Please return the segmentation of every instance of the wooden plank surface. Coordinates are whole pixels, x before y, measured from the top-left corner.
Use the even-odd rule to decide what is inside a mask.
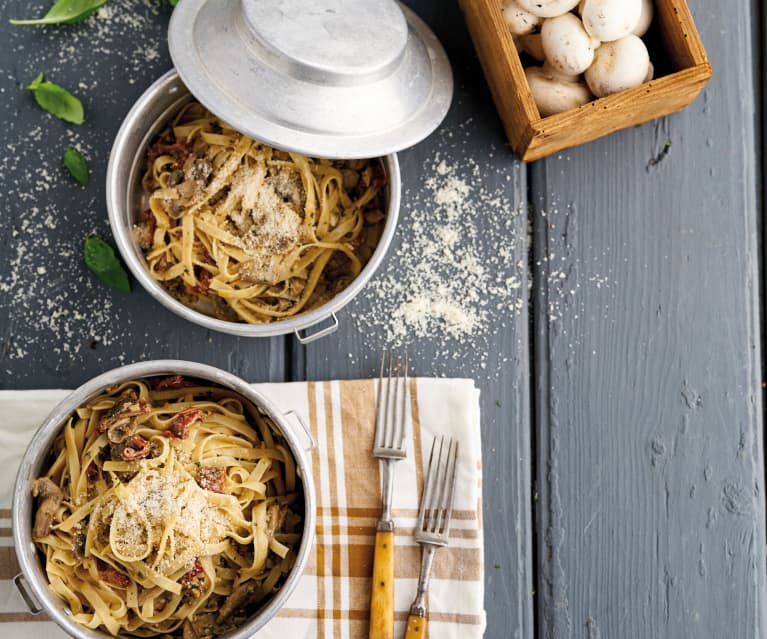
[[[381,350],[392,346],[407,350],[414,374],[473,377],[481,390],[483,450],[487,638],[533,637],[531,560],[532,556],[530,462],[530,430],[527,310],[527,230],[525,172],[504,143],[504,134],[456,4],[415,1],[407,3],[432,27],[445,46],[453,65],[457,89],[452,109],[442,127],[425,142],[400,154],[404,186],[403,205],[394,245],[375,280],[342,315],[339,335],[295,350],[293,373],[298,379],[376,376]],[[412,300],[423,298],[429,286],[432,300],[441,296],[481,320],[472,330],[450,337],[445,327],[454,323],[435,321],[422,329],[417,318],[403,319]],[[444,239],[455,231],[459,237],[448,254],[432,253],[442,231]],[[478,258],[477,268],[466,268],[465,262]]]
[[[123,363],[161,357],[181,357],[215,364],[253,381],[369,376],[375,374],[377,354],[390,341],[392,327],[382,324],[384,316],[405,301],[402,294],[389,305],[381,288],[365,291],[341,317],[340,333],[305,349],[290,339],[245,340],[200,330],[164,310],[138,287],[129,296],[106,289],[83,267],[79,249],[84,235],[93,231],[110,238],[104,203],[104,175],[112,138],[132,103],[170,64],[164,37],[170,10],[163,4],[138,0],[110,0],[106,16],[85,25],[55,28],[11,28],[6,18],[41,13],[47,2],[26,3],[16,0],[0,8],[0,38],[12,53],[0,57],[0,116],[5,132],[0,188],[7,197],[0,221],[0,388],[72,387],[103,371]],[[488,636],[532,637],[532,558],[528,370],[525,184],[523,172],[510,155],[458,9],[450,4],[423,2],[411,4],[437,32],[454,61],[457,84],[455,105],[447,121],[435,135],[400,157],[407,191],[397,248],[412,247],[416,226],[460,232],[453,249],[463,251],[462,272],[471,271],[472,291],[489,285],[493,293],[473,302],[474,329],[460,338],[422,337],[410,344],[415,373],[481,377],[485,462]],[[23,87],[40,71],[80,96],[86,108],[86,123],[80,127],[65,124],[40,111]],[[67,145],[75,145],[87,155],[93,175],[85,191],[70,181],[60,165],[60,156]],[[407,255],[390,254],[382,271],[383,280],[416,274],[419,265],[412,251]],[[448,215],[458,212],[472,216],[462,225]],[[461,206],[435,202],[458,194]],[[486,251],[494,256],[492,262],[473,267]],[[421,235],[419,248],[433,244]],[[431,215],[441,216],[432,226]]]
[[[395,344],[411,353],[415,374],[474,377],[482,390],[488,638],[533,637],[533,588],[541,637],[757,637],[765,630],[764,494],[757,296],[757,133],[755,129],[752,26],[747,11],[725,13],[711,0],[690,3],[716,73],[711,84],[693,106],[682,114],[618,134],[530,167],[535,229],[535,399],[538,416],[536,494],[531,486],[526,240],[528,179],[510,154],[457,5],[423,0],[408,2],[440,36],[454,64],[457,98],[445,124],[430,139],[400,155],[405,186],[402,216],[394,245],[375,280],[340,316],[340,334],[304,348],[289,339],[244,340],[200,330],[166,312],[138,288],[127,296],[104,289],[81,265],[82,237],[93,230],[109,238],[102,184],[109,150],[120,121],[138,95],[170,65],[165,44],[168,8],[139,0],[110,0],[109,19],[60,29],[10,28],[6,18],[40,12],[48,3],[12,1],[0,8],[0,39],[9,45],[0,60],[0,116],[5,132],[0,174],[4,203],[0,224],[0,388],[74,386],[112,366],[142,359],[179,356],[215,364],[254,381],[372,376],[381,350]],[[82,96],[87,114],[84,126],[67,125],[41,112],[22,88],[40,71]],[[439,321],[419,324],[415,298],[436,281],[449,310],[466,312],[457,320],[443,309],[452,334]],[[92,183],[83,191],[64,174],[59,158],[68,144],[80,147],[91,161]],[[537,586],[533,582],[530,500],[537,496]],[[433,253],[436,240],[448,243],[450,250]]]
[[[10,1],[0,9],[0,42],[6,43],[0,59],[0,120],[3,124],[3,148],[0,154],[0,191],[3,195],[0,236],[0,388],[73,387],[106,370],[132,361],[170,357],[191,359],[217,365],[253,381],[280,381],[285,379],[285,339],[258,340],[240,339],[204,330],[178,318],[153,301],[137,284],[129,295],[108,289],[86,270],[81,257],[83,237],[94,231],[109,239],[104,190],[106,166],[111,145],[121,121],[138,96],[171,65],[165,42],[170,9],[167,3],[132,0],[110,1],[103,16],[84,24],[58,27],[12,27],[8,18],[41,14],[50,3]],[[24,87],[40,72],[80,96],[87,116],[81,127],[63,122],[40,110]],[[92,177],[87,188],[80,187],[67,174],[60,160],[67,145],[79,148],[88,159]]]
[[[754,127],[756,91],[753,70],[757,62],[748,7],[728,14],[710,0],[690,3],[714,68],[714,79],[687,111],[550,158],[532,167],[531,190],[535,211],[535,347],[539,501],[537,506],[539,627],[541,637],[763,637],[765,632],[764,474],[758,297],[757,205],[758,137]]]

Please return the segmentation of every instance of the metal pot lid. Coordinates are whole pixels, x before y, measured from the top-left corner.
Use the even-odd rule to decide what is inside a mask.
[[[385,155],[415,145],[436,129],[448,111],[453,93],[452,71],[444,49],[427,25],[409,9],[390,0],[181,0],[173,12],[168,39],[172,61],[186,86],[209,110],[246,135],[276,147],[317,157],[350,159]]]

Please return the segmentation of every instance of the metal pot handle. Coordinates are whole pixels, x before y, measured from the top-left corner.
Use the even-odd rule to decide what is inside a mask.
[[[317,447],[317,443],[306,422],[302,416],[295,410],[291,409],[283,414],[286,418],[292,416],[296,419],[309,439],[310,445],[306,450],[311,451]]]
[[[295,330],[294,333],[298,341],[303,345],[309,344],[314,341],[329,335],[337,331],[339,323],[335,313],[331,313],[330,317],[332,320],[332,324],[311,334],[307,334],[305,328],[302,335],[300,330]]]
[[[31,614],[35,615],[39,614],[43,610],[28,591],[25,585],[26,581],[23,573],[18,573],[13,579],[14,584],[22,598],[28,607]]]

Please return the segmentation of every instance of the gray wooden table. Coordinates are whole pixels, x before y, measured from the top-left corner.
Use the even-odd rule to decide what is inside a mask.
[[[394,246],[376,279],[404,277],[417,266],[411,239],[440,210],[429,190],[441,161],[468,186],[473,228],[455,250],[480,251],[500,281],[514,282],[508,291],[493,292],[473,333],[454,339],[431,331],[407,341],[418,374],[474,377],[482,391],[488,638],[765,637],[765,537],[759,286],[759,213],[763,197],[759,66],[764,59],[755,0],[731,7],[714,0],[689,0],[714,68],[714,80],[688,110],[525,167],[509,151],[459,11],[453,2],[409,1],[443,41],[455,67],[456,97],[448,118],[431,138],[400,155],[405,183],[403,213]],[[80,257],[82,238],[93,230],[109,238],[104,201],[104,172],[112,139],[126,111],[148,85],[171,66],[163,39],[170,10],[157,0],[110,0],[108,15],[90,24],[61,28],[12,28],[6,18],[37,13],[47,2],[11,0],[0,7],[0,118],[3,134],[0,155],[0,388],[72,387],[109,368],[140,359],[180,357],[216,364],[254,382],[370,376],[391,332],[386,299],[371,286],[342,313],[340,333],[304,348],[288,337],[249,341],[212,333],[186,323],[162,309],[140,289],[126,296],[103,287],[85,270]],[[84,126],[69,126],[39,111],[24,86],[40,71],[82,96],[87,114]],[[89,156],[93,181],[83,190],[67,179],[60,166],[61,151],[73,143]],[[668,155],[653,162],[670,142]]]

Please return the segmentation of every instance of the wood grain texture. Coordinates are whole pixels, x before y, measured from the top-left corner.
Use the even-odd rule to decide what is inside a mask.
[[[394,633],[394,591],[395,587],[394,574],[394,555],[395,551],[394,532],[376,531],[373,570],[371,587],[370,628],[369,635],[370,639],[393,639]]]
[[[616,131],[678,111],[692,102],[711,77],[711,68],[695,25],[685,0],[655,0],[656,18],[662,38],[664,55],[669,58],[662,66],[676,70],[635,88],[593,101],[578,108],[541,119],[528,85],[520,57],[501,12],[502,3],[498,0],[459,0],[464,15],[512,148],[523,161],[533,161],[565,149],[591,141]]]
[[[578,108],[546,117],[530,124],[531,134],[527,147],[518,151],[522,160],[531,161],[543,158],[562,150],[577,146],[623,129],[681,110],[692,102],[708,82],[712,73],[709,63],[705,63],[653,80],[634,89],[619,92],[590,102]]]
[[[498,111],[502,118],[508,139],[516,153],[521,157],[531,142],[532,134],[531,123],[540,119],[540,114],[527,84],[522,64],[514,42],[501,12],[501,2],[497,0],[459,0],[466,24],[471,36]]]
[[[106,288],[83,266],[82,239],[93,231],[112,241],[106,214],[104,189],[106,165],[112,142],[123,117],[141,93],[172,65],[164,41],[171,9],[164,3],[144,3],[137,0],[118,0],[110,5],[111,17],[63,27],[13,27],[7,19],[43,12],[45,3],[7,2],[0,9],[0,41],[7,43],[0,59],[0,117],[4,132],[3,154],[0,158],[0,191],[4,194],[0,228],[0,388],[73,387],[106,370],[133,361],[162,358],[185,358],[215,365],[253,381],[282,381],[286,375],[285,339],[247,340],[207,331],[178,318],[151,299],[136,282],[130,295]],[[49,79],[70,89],[82,99],[86,113],[85,123],[79,127],[62,122],[38,108],[30,92],[22,89],[42,70]],[[64,170],[60,157],[68,145],[80,148],[90,163],[91,179],[86,189],[77,185]]]
[[[406,251],[417,235],[416,213],[435,213],[439,205],[429,196],[428,181],[435,176],[434,165],[441,163],[467,171],[460,175],[472,189],[468,198],[477,200],[482,189],[492,194],[486,209],[478,206],[475,219],[469,219],[455,251],[460,252],[473,233],[489,269],[497,268],[502,278],[518,277],[519,298],[490,298],[488,317],[476,335],[456,339],[440,333],[419,337],[409,333],[401,346],[407,349],[412,375],[473,377],[481,390],[485,561],[485,599],[488,639],[504,638],[529,639],[533,636],[532,528],[531,523],[529,372],[528,359],[526,182],[523,167],[504,144],[504,136],[458,7],[451,3],[412,0],[408,3],[431,27],[444,44],[453,66],[457,89],[451,111],[440,129],[423,143],[399,154],[404,184],[402,212],[392,248],[373,281],[339,316],[341,327],[337,336],[294,350],[291,372],[298,379],[377,377],[381,350],[392,345],[381,325],[395,309],[395,300],[382,298],[371,291],[385,276],[402,274],[400,251]],[[505,235],[491,230],[507,216],[510,229]],[[490,257],[504,254],[510,252],[498,267],[491,264]],[[498,199],[508,200],[508,204],[492,203]],[[523,212],[512,217],[512,208]]]
[[[535,204],[535,314],[538,453],[538,621],[542,638],[763,637],[766,629],[764,477],[757,263],[757,133],[754,128],[755,91],[752,72],[756,57],[748,10],[726,14],[715,1],[701,0],[693,6],[707,48],[718,67],[733,72],[716,74],[699,101],[682,113],[558,155],[532,166],[531,189]]]
[[[412,615],[408,615],[405,638],[406,639],[424,639],[426,636],[428,622],[427,617],[420,617]]]

